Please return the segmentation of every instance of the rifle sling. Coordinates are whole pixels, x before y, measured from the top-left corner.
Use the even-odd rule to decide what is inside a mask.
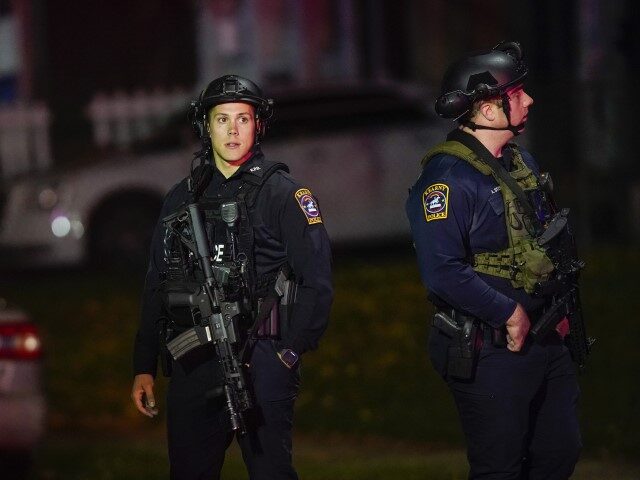
[[[509,188],[516,196],[535,227],[536,231],[540,232],[542,227],[528,198],[523,190],[516,181],[480,141],[474,136],[459,129],[456,129],[447,135],[447,140],[451,140],[459,142],[474,152],[478,157],[482,161],[489,166],[492,170]]]

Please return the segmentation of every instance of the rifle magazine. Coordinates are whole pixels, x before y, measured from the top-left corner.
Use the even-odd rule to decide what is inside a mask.
[[[194,327],[186,331],[167,343],[167,348],[175,360],[177,360],[192,350],[200,346],[211,342],[212,340],[209,327]]]

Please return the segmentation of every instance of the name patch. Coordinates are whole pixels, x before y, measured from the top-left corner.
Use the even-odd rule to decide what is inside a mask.
[[[449,188],[446,184],[438,183],[430,186],[423,192],[423,203],[426,221],[428,222],[433,220],[446,219],[448,214],[448,198]]]
[[[310,191],[305,188],[303,188],[296,191],[294,195],[309,224],[313,224],[322,223],[322,220],[317,202]]]

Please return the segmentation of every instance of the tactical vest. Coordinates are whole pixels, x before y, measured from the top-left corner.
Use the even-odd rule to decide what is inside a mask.
[[[235,300],[241,301],[254,318],[258,311],[258,298],[265,296],[269,288],[275,283],[276,275],[271,278],[258,278],[255,265],[253,220],[255,213],[255,206],[260,190],[268,178],[278,170],[289,171],[285,164],[265,161],[258,170],[243,172],[241,184],[232,198],[212,198],[202,197],[199,202],[214,263],[228,264],[239,263],[243,264],[244,282],[234,277],[239,272],[230,271],[231,275],[224,280],[225,293],[229,294]],[[178,238],[165,235],[164,257],[168,268],[166,278],[163,284],[163,291],[168,291],[187,288],[191,285],[198,285],[202,280],[202,274]],[[238,218],[233,227],[229,227],[223,219],[221,213],[221,205],[231,201],[236,202],[238,209]],[[168,304],[167,309],[172,321],[179,326],[191,326],[192,320],[188,312],[172,310]],[[237,293],[234,289],[238,283],[243,283],[245,291]],[[235,235],[235,243],[231,240]]]
[[[536,283],[548,280],[554,269],[553,264],[543,248],[539,246],[534,237],[530,218],[526,215],[516,195],[500,177],[469,148],[457,141],[447,141],[428,151],[422,161],[423,167],[437,154],[447,154],[460,158],[485,175],[491,175],[500,187],[504,205],[504,214],[509,242],[508,247],[502,251],[474,254],[472,261],[473,269],[478,272],[508,279],[515,288],[524,288],[527,293],[533,293]],[[508,148],[512,150],[514,167],[509,173],[526,194],[540,189],[538,178],[525,163],[516,144],[509,144]]]

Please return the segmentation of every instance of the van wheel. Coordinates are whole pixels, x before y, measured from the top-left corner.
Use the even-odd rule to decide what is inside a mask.
[[[155,201],[147,197],[128,196],[118,199],[117,203],[110,202],[101,207],[94,220],[90,225],[90,259],[93,266],[104,269],[131,270],[142,271],[148,263],[148,255],[152,234],[157,221],[161,206],[160,201]]]

